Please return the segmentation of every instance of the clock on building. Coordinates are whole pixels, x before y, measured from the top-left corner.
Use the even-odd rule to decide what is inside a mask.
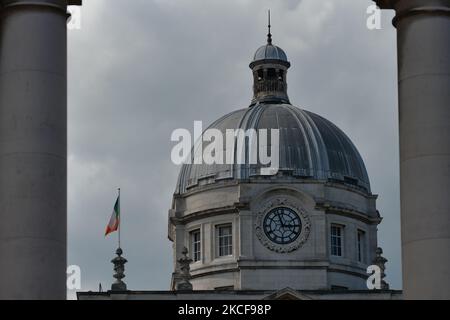
[[[255,222],[256,234],[261,243],[269,249],[276,252],[283,253],[291,252],[296,250],[306,242],[310,232],[311,224],[309,217],[305,210],[294,200],[287,197],[279,198],[276,197],[268,200],[261,205],[257,211],[257,218]]]
[[[302,225],[301,220],[297,213],[293,209],[286,207],[279,207],[273,209],[265,216],[263,224],[265,235],[272,241],[278,244],[289,244],[295,241],[299,236],[301,232]]]

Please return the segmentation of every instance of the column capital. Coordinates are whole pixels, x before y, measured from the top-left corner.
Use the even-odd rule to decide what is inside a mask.
[[[16,6],[26,6],[24,5],[33,6],[47,6],[56,8],[61,9],[65,11],[67,8],[67,6],[82,6],[82,0],[0,0],[0,10],[3,9]]]
[[[372,0],[382,9],[392,9],[396,11],[396,15],[393,21],[395,27],[401,19],[412,16],[425,14],[430,15],[445,15],[450,16],[450,0]]]

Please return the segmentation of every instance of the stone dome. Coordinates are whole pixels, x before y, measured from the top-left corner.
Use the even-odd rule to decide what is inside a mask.
[[[280,169],[277,176],[260,176],[260,170],[261,166],[245,164],[215,164],[211,165],[201,164],[184,164],[179,175],[176,191],[177,194],[182,194],[206,185],[225,183],[231,180],[252,182],[261,179],[286,179],[286,177],[306,181],[332,182],[354,188],[364,192],[370,194],[370,184],[365,165],[358,151],[347,135],[331,122],[316,114],[285,103],[257,103],[248,108],[235,111],[221,118],[212,124],[210,128],[218,129],[225,135],[226,129],[279,129],[280,134],[279,159],[279,165]]]

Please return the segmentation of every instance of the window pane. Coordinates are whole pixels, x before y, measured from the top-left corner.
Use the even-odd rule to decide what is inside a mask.
[[[196,230],[196,231],[191,232],[191,255],[194,262],[197,262],[201,260],[201,235],[200,230]]]
[[[364,257],[365,239],[365,235],[364,231],[358,230],[357,239],[358,260],[360,262],[364,262]]]
[[[344,229],[340,226],[332,225],[330,229],[331,251],[331,255],[336,256],[342,256],[342,229]]]
[[[227,225],[225,226],[221,226],[217,227],[217,232],[218,238],[217,236],[218,248],[218,255],[219,257],[232,255],[232,230],[231,225]]]

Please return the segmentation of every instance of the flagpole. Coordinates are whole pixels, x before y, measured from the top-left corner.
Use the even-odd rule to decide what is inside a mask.
[[[119,202],[118,200],[119,213],[119,217],[118,234],[118,247],[121,248],[121,223],[122,217],[120,205],[121,200],[120,202],[121,189],[119,187],[118,190],[118,196]]]

